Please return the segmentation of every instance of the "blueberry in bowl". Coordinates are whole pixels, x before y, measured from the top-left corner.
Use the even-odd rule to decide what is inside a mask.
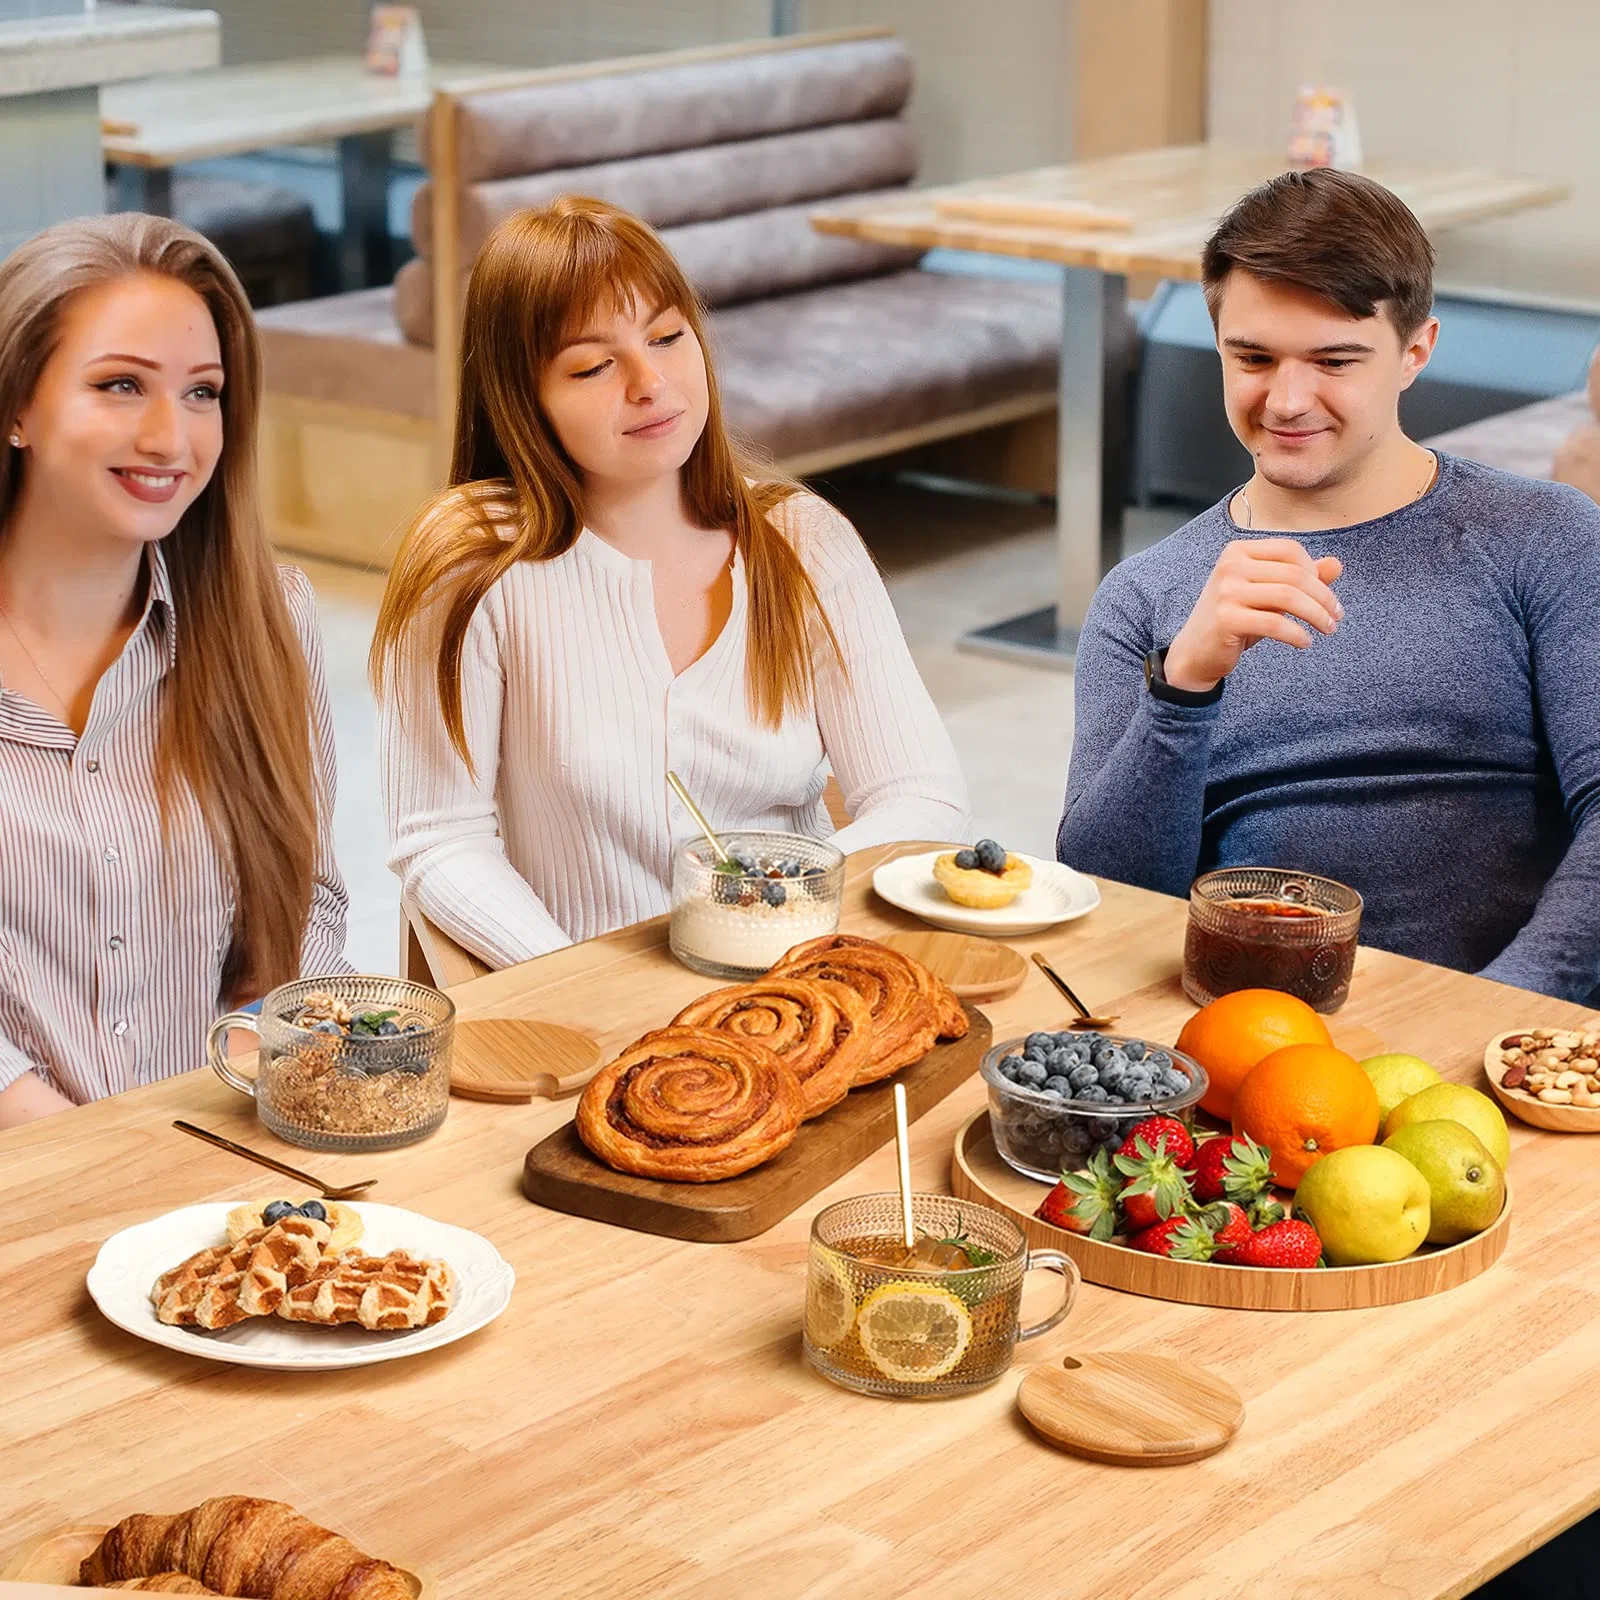
[[[991,1129],[998,1153],[1014,1169],[1041,1182],[1054,1183],[1063,1171],[1085,1166],[1098,1148],[1114,1152],[1137,1122],[1154,1113],[1174,1116],[1191,1127],[1195,1107],[1208,1088],[1207,1073],[1197,1061],[1169,1047],[1138,1038],[1103,1033],[1038,1031],[995,1045],[984,1057],[979,1070],[988,1090]]]

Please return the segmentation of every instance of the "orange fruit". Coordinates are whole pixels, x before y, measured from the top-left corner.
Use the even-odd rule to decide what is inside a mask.
[[[1285,1188],[1295,1188],[1313,1162],[1334,1150],[1372,1143],[1378,1133],[1380,1110],[1376,1089],[1354,1058],[1330,1045],[1296,1044],[1272,1052],[1251,1069],[1234,1094],[1232,1122],[1235,1132],[1247,1134],[1270,1152],[1275,1180]]]
[[[1201,1063],[1209,1075],[1209,1088],[1200,1103],[1204,1110],[1225,1121],[1231,1118],[1234,1096],[1245,1075],[1269,1053],[1295,1043],[1331,1045],[1331,1036],[1321,1017],[1308,1004],[1287,993],[1269,989],[1243,989],[1219,997],[1189,1018],[1178,1038],[1175,1047]]]

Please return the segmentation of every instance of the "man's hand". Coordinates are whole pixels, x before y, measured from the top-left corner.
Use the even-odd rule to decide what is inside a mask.
[[[1324,633],[1333,634],[1344,611],[1330,586],[1342,573],[1342,563],[1333,556],[1314,560],[1298,542],[1288,537],[1232,541],[1224,548],[1191,613],[1167,651],[1164,677],[1173,687],[1198,692],[1209,691],[1235,668],[1245,649],[1261,639],[1275,639],[1299,648],[1308,648],[1312,637],[1296,618]]]

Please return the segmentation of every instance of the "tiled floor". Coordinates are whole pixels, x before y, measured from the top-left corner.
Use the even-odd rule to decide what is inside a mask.
[[[978,829],[1035,854],[1051,855],[1071,742],[1073,685],[1070,672],[957,652],[955,642],[967,629],[1036,607],[1053,570],[1050,508],[933,492],[870,476],[843,478],[826,490],[863,532],[882,568],[919,668],[946,720],[967,775]],[[385,865],[387,839],[377,784],[372,697],[366,681],[366,652],[383,583],[380,576],[330,564],[307,562],[318,596],[340,762],[335,847],[351,893],[348,955],[363,971],[395,971],[398,958],[398,884]],[[1134,510],[1129,513],[1128,548],[1139,548],[1175,527],[1188,513]]]

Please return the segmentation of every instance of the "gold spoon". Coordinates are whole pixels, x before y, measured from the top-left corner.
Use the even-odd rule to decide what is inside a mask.
[[[179,1130],[231,1153],[309,1185],[318,1190],[322,1198],[338,1201],[353,1198],[374,1186],[378,1180],[374,1178],[350,1185],[332,1186],[307,1173],[260,1152],[256,1151],[182,1120],[174,1120],[172,1125]]]
[[[1061,976],[1052,968],[1043,954],[1037,951],[1032,954],[1031,959],[1068,1001],[1078,1015],[1068,1026],[1074,1030],[1104,1030],[1112,1028],[1119,1018],[1115,1015],[1096,1015],[1091,1013]]]
[[[719,862],[725,866],[733,864],[732,857],[715,833],[675,772],[668,770],[666,774],[667,782],[699,828],[717,855]]]

